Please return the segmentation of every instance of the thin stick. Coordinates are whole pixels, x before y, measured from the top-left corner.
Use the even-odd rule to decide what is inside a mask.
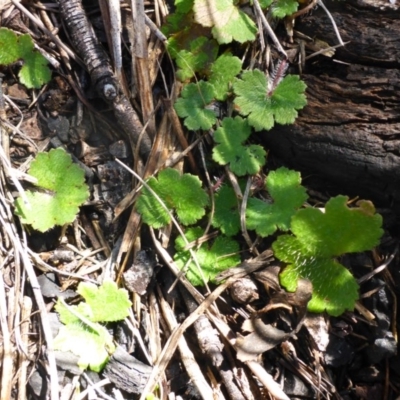
[[[285,56],[285,58],[289,58],[288,57],[286,53],[268,22],[262,10],[258,1],[259,0],[253,0],[255,8],[256,8],[258,14],[260,15],[262,23],[268,34],[269,35],[276,46],[279,52]]]
[[[8,326],[7,319],[7,302],[4,283],[2,274],[0,274],[0,325],[2,333],[2,337],[3,353],[2,362],[0,398],[2,400],[7,400],[11,398],[13,370],[14,361],[13,357],[14,351],[11,340],[11,334]]]
[[[328,16],[331,21],[335,32],[339,42],[343,47],[345,44],[342,39],[337,26],[333,17],[322,1],[323,0],[318,0],[318,4],[321,6]],[[258,0],[254,0],[256,1]]]
[[[206,380],[198,364],[195,359],[193,352],[190,349],[184,336],[182,335],[179,339],[178,344],[178,348],[181,355],[182,362],[191,381],[196,387],[204,400],[208,400],[213,398],[213,391],[212,389]],[[160,299],[160,304],[164,318],[167,323],[170,330],[176,329],[178,325],[173,311],[162,295],[161,289],[157,287],[158,295]],[[224,400],[224,397],[220,393],[218,399]]]

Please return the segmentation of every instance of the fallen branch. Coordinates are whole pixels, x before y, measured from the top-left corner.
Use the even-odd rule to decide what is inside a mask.
[[[81,0],[58,0],[61,12],[69,31],[72,43],[79,55],[83,60],[88,70],[94,87],[98,95],[104,100],[111,105],[118,122],[131,142],[133,147],[139,146],[140,155],[144,161],[148,158],[152,145],[150,137],[144,129],[139,117],[120,88],[114,74],[109,56],[105,51],[98,40],[82,6]]]

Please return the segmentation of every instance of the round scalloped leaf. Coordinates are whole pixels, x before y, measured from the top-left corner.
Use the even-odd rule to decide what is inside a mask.
[[[361,207],[349,208],[347,205],[348,197],[344,196],[337,196],[328,201],[325,208],[325,212],[315,208],[309,208],[301,210],[293,217],[291,227],[292,232],[298,239],[305,253],[312,256],[325,257],[339,256],[346,253],[351,253],[360,252],[371,249],[377,245],[383,233],[382,227],[382,218],[379,214],[375,214],[375,210],[371,202],[361,202]]]
[[[43,84],[48,82],[51,78],[51,72],[47,65],[47,61],[38,51],[34,49],[34,45],[30,36],[26,34],[19,37],[13,32],[5,28],[0,28],[0,64],[7,65],[21,59],[25,62],[19,73],[19,77],[22,84],[29,88],[40,88]]]
[[[200,24],[207,27],[212,27],[212,34],[219,44],[229,43],[235,40],[241,43],[248,41],[254,40],[257,32],[257,27],[250,17],[243,12],[234,4],[233,0],[215,0],[211,1],[207,0],[195,0],[193,9],[195,16],[195,21]]]
[[[18,198],[15,203],[15,212],[20,218],[22,223],[30,225],[35,229],[44,232],[57,225],[62,225],[73,222],[80,206],[88,199],[89,195],[88,188],[84,180],[84,172],[80,167],[73,163],[71,157],[62,148],[54,149],[47,153],[39,153],[29,169],[29,174],[38,180],[37,188],[46,190],[49,192],[37,191],[35,192],[27,191],[26,196],[30,205],[24,203],[22,199]]]
[[[20,50],[18,44],[18,39],[16,34],[12,31],[8,29],[3,27],[4,28],[0,28],[0,64],[6,65],[16,62],[20,57]]]
[[[222,165],[228,164],[233,173],[239,176],[257,173],[265,163],[266,153],[264,149],[258,145],[243,146],[243,142],[247,140],[251,133],[251,129],[246,120],[238,116],[234,118],[227,117],[223,119],[222,124],[214,133],[214,141],[219,144],[213,147],[212,157],[215,161]]]
[[[290,15],[296,12],[299,4],[297,0],[277,0],[272,3],[271,11],[272,9],[272,15],[277,18],[284,18],[285,16]]]
[[[51,80],[51,72],[47,65],[47,61],[38,51],[34,50],[29,56],[25,58],[25,63],[21,69],[18,75],[21,83],[25,85],[28,88],[39,88]]]
[[[240,73],[242,66],[241,60],[237,57],[233,56],[229,53],[225,53],[220,56],[211,66],[211,74],[209,78],[209,82],[214,86],[215,98],[221,101],[225,101],[228,95],[229,86],[233,81],[236,75]]]
[[[319,313],[327,311],[329,315],[337,316],[348,310],[353,310],[355,303],[359,296],[358,291],[359,287],[357,282],[349,270],[339,263],[333,260],[327,259],[309,261],[305,258],[303,261],[287,266],[280,275],[280,281],[283,286],[292,293],[296,290],[298,279],[303,278],[311,280],[313,288],[312,298],[308,304],[308,310],[312,312]]]
[[[246,224],[248,229],[256,230],[257,234],[263,237],[271,235],[278,229],[286,231],[290,229],[291,218],[307,199],[307,194],[305,189],[301,184],[301,176],[299,172],[282,167],[275,171],[271,171],[268,175],[266,183],[266,188],[273,199],[273,203],[271,204],[256,198],[249,198],[246,214]]]
[[[304,94],[306,87],[305,83],[298,78],[300,77],[293,75],[288,75],[281,81],[273,92],[269,94],[267,78],[261,70],[244,71],[241,79],[236,79],[233,85],[234,91],[237,96],[234,101],[241,115],[248,116],[248,121],[250,125],[254,127],[256,131],[264,130],[269,130],[273,127],[275,122],[282,124],[290,124],[294,122],[297,116],[297,110],[303,108],[307,103],[306,98]]]
[[[174,169],[168,168],[159,173],[157,179],[153,177],[149,179],[148,184],[157,194],[161,199],[169,210],[175,210],[180,221],[185,225],[193,224],[205,215],[205,208],[208,203],[208,195],[202,188],[202,183],[198,177],[190,174],[181,174]],[[170,217],[166,211],[148,189],[144,187],[137,203],[138,212],[142,215],[143,221],[154,228],[158,228],[170,224]]]
[[[176,73],[176,75],[180,81],[185,81],[193,77],[195,73],[205,71],[214,62],[218,52],[218,46],[216,40],[209,40],[208,38],[201,36],[190,42],[189,49],[182,49],[175,55],[176,63],[179,68]]]
[[[105,280],[102,285],[98,287],[94,284],[87,282],[80,283],[77,292],[85,299],[86,304],[90,306],[92,313],[90,320],[94,322],[112,322],[125,319],[129,314],[129,309],[132,304],[129,300],[128,292],[124,289],[120,289],[114,281],[110,280]]]
[[[214,88],[209,82],[200,81],[197,83],[193,83],[186,85],[182,91],[181,96],[176,102],[174,106],[177,113],[181,118],[185,118],[184,125],[191,130],[197,130],[201,129],[206,130],[210,129],[216,122],[216,116],[214,111],[205,108],[214,100]]]
[[[371,202],[361,201],[358,207],[350,208],[346,205],[348,198],[344,196],[338,196],[327,201],[325,212],[311,208],[300,210],[292,217],[291,228],[294,235],[281,235],[272,245],[276,257],[289,264],[281,275],[281,283],[290,291],[294,291],[299,278],[305,278],[310,280],[314,287],[312,300],[309,304],[309,309],[316,312],[320,312],[326,309],[331,315],[338,315],[348,309],[353,309],[355,301],[358,297],[358,286],[355,280],[347,269],[337,262],[334,258],[343,254],[369,250],[378,244],[379,240],[383,233],[381,216],[377,214]]]
[[[79,356],[78,366],[83,370],[89,367],[92,371],[100,372],[104,367],[108,360],[110,355],[115,351],[115,347],[112,336],[108,333],[107,329],[99,324],[96,324],[97,331],[95,331],[80,321],[78,321],[61,327],[58,334],[54,340],[53,345],[56,350],[69,351]]]

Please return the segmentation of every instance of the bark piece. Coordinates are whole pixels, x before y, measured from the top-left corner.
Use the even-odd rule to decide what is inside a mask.
[[[138,293],[140,295],[144,295],[151,280],[153,276],[154,270],[157,263],[154,254],[149,251],[142,250],[138,252],[138,253],[132,266],[126,271],[123,274],[124,279],[126,288],[132,292]]]
[[[120,347],[118,347],[107,364],[104,371],[104,375],[120,389],[127,391],[129,393],[141,394],[149,377],[152,370],[150,366],[144,364],[132,356]]]
[[[333,61],[321,56],[306,63],[306,74],[302,76],[307,85],[308,104],[300,113],[294,125],[278,126],[263,135],[266,145],[277,155],[293,167],[302,171],[304,176],[309,175],[333,181],[349,194],[367,197],[384,205],[394,203],[400,211],[400,72],[399,67],[400,43],[397,39],[400,34],[399,12],[381,10],[379,1],[372,12],[370,2],[360,0],[344,2],[326,1],[344,41],[352,41],[343,48],[337,49]],[[321,9],[301,20],[295,27],[301,32],[335,45],[337,41],[332,25]]]

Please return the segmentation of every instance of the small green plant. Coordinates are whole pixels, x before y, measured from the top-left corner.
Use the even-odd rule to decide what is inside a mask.
[[[296,290],[298,278],[307,278],[313,283],[313,293],[312,298],[308,305],[309,310],[315,312],[321,312],[325,310],[331,315],[338,316],[348,309],[352,310],[358,297],[358,286],[357,282],[348,269],[347,269],[337,261],[337,257],[347,253],[361,252],[372,249],[378,244],[383,232],[381,228],[382,218],[379,214],[375,214],[375,209],[370,201],[359,201],[359,207],[350,208],[346,205],[348,198],[344,196],[338,196],[327,201],[324,212],[318,209],[310,208],[299,210],[292,218],[290,228],[292,235],[281,235],[272,246],[276,257],[288,264],[280,276],[282,285],[291,292]]]
[[[67,306],[63,300],[59,299],[55,307],[63,324],[54,340],[54,347],[56,350],[69,351],[79,356],[78,366],[83,370],[89,368],[97,373],[101,371],[116,348],[112,337],[106,328],[98,322],[113,322],[121,320],[127,317],[131,306],[128,296],[128,292],[123,289],[119,289],[114,281],[105,281],[100,287],[90,283],[80,283],[77,292],[87,301],[79,303],[77,306]]]
[[[29,171],[30,175],[37,179],[37,191],[26,191],[27,204],[22,198],[17,198],[15,202],[15,213],[19,216],[22,223],[30,225],[35,229],[39,231],[44,232],[57,225],[62,225],[73,222],[81,204],[85,202],[89,196],[88,188],[84,179],[84,172],[80,167],[73,163],[71,157],[62,148],[54,149],[47,153],[39,153],[36,158],[31,164]]]
[[[375,208],[370,201],[360,201],[358,207],[350,208],[346,205],[347,197],[339,196],[329,199],[324,212],[314,208],[301,208],[307,199],[306,189],[301,185],[301,178],[299,173],[283,167],[268,173],[265,188],[272,200],[266,201],[253,197],[249,199],[246,211],[246,225],[248,229],[254,230],[262,237],[270,236],[278,230],[293,232],[279,236],[272,246],[275,256],[288,265],[280,275],[282,285],[289,291],[295,291],[298,279],[303,278],[309,279],[313,285],[313,295],[308,308],[313,312],[321,312],[325,310],[331,315],[339,315],[347,309],[352,310],[358,297],[358,284],[348,269],[340,264],[337,258],[344,254],[369,250],[377,245],[382,234],[382,217],[375,213]],[[238,202],[231,186],[223,185],[215,195],[215,211],[212,221],[213,226],[220,229],[225,236],[221,235],[211,244],[203,244],[195,253],[201,272],[186,248],[186,241],[181,237],[177,237],[175,245],[176,250],[175,259],[178,266],[186,271],[186,275],[193,285],[201,285],[208,281],[213,281],[217,274],[239,263],[239,244],[228,236],[235,236],[240,230]],[[150,205],[149,193],[142,193],[138,201],[140,213],[147,218],[150,209],[155,214],[149,222],[158,227],[166,225],[170,219],[163,219],[164,224],[159,224],[161,218],[155,219],[163,210],[158,210],[154,196]],[[198,207],[203,210],[209,199],[193,196],[188,204],[188,210]],[[202,235],[202,229],[198,227],[186,229],[185,235],[187,241],[194,241]],[[191,192],[192,188],[197,191],[199,187],[199,181],[190,179],[186,181],[188,186],[180,186],[178,191]],[[162,198],[167,196],[164,192],[168,185],[153,185],[154,191]],[[183,210],[186,206],[183,197],[179,205]],[[176,189],[171,185],[168,189],[169,194]]]
[[[31,37],[27,34],[18,36],[12,31],[6,28],[0,28],[0,65],[9,65],[19,60],[23,60],[24,64],[21,69],[18,75],[21,83],[25,85],[28,88],[39,88],[51,79],[51,72],[47,65],[47,61],[38,51],[34,49],[34,45]]]
[[[238,263],[240,247],[233,237],[241,231],[241,217],[245,219],[246,228],[262,237],[279,235],[273,245],[274,255],[287,265],[281,274],[281,284],[289,291],[295,291],[298,279],[307,277],[315,287],[309,309],[315,312],[327,311],[330,315],[338,315],[348,309],[353,309],[358,295],[358,285],[351,273],[336,260],[343,254],[371,249],[377,244],[382,233],[380,217],[369,202],[362,202],[358,208],[349,208],[346,204],[347,198],[340,196],[331,199],[326,205],[325,213],[317,209],[303,208],[307,198],[306,190],[301,184],[300,173],[282,167],[269,173],[264,187],[255,194],[249,193],[245,215],[240,216],[242,196],[227,183],[216,189],[211,225],[222,233],[214,242],[206,242],[188,251],[187,241],[196,241],[204,231],[198,226],[186,229],[185,238],[177,237],[175,245],[175,261],[194,285],[201,285],[214,279],[217,273]],[[257,69],[242,72],[242,62],[225,48],[220,56],[218,45],[253,40],[256,32],[255,23],[233,0],[176,0],[176,13],[169,17],[164,32],[169,35],[168,49],[178,66],[177,77],[185,83],[180,97],[175,104],[176,113],[184,120],[184,125],[191,131],[209,130],[215,144],[212,151],[212,159],[238,177],[257,174],[266,163],[266,152],[260,145],[250,142],[252,131],[271,130],[275,124],[293,124],[300,110],[306,105],[305,84],[297,75],[284,75],[288,65],[287,59],[277,60],[269,74]],[[162,171],[157,179],[152,177],[148,182],[169,209],[174,209],[183,224],[193,224],[205,214],[205,207],[212,202],[204,191],[200,197],[200,181],[192,176],[185,182],[162,184]],[[144,221],[156,228],[169,222],[169,217],[156,199],[144,189],[136,205]],[[274,17],[283,18],[297,11],[298,2],[294,0],[259,0],[261,7],[270,11]],[[216,100],[226,102],[228,116],[218,118],[212,109]],[[197,217],[186,220],[179,215],[186,207],[190,215],[195,208]],[[185,196],[193,190],[195,194],[189,203]]]

